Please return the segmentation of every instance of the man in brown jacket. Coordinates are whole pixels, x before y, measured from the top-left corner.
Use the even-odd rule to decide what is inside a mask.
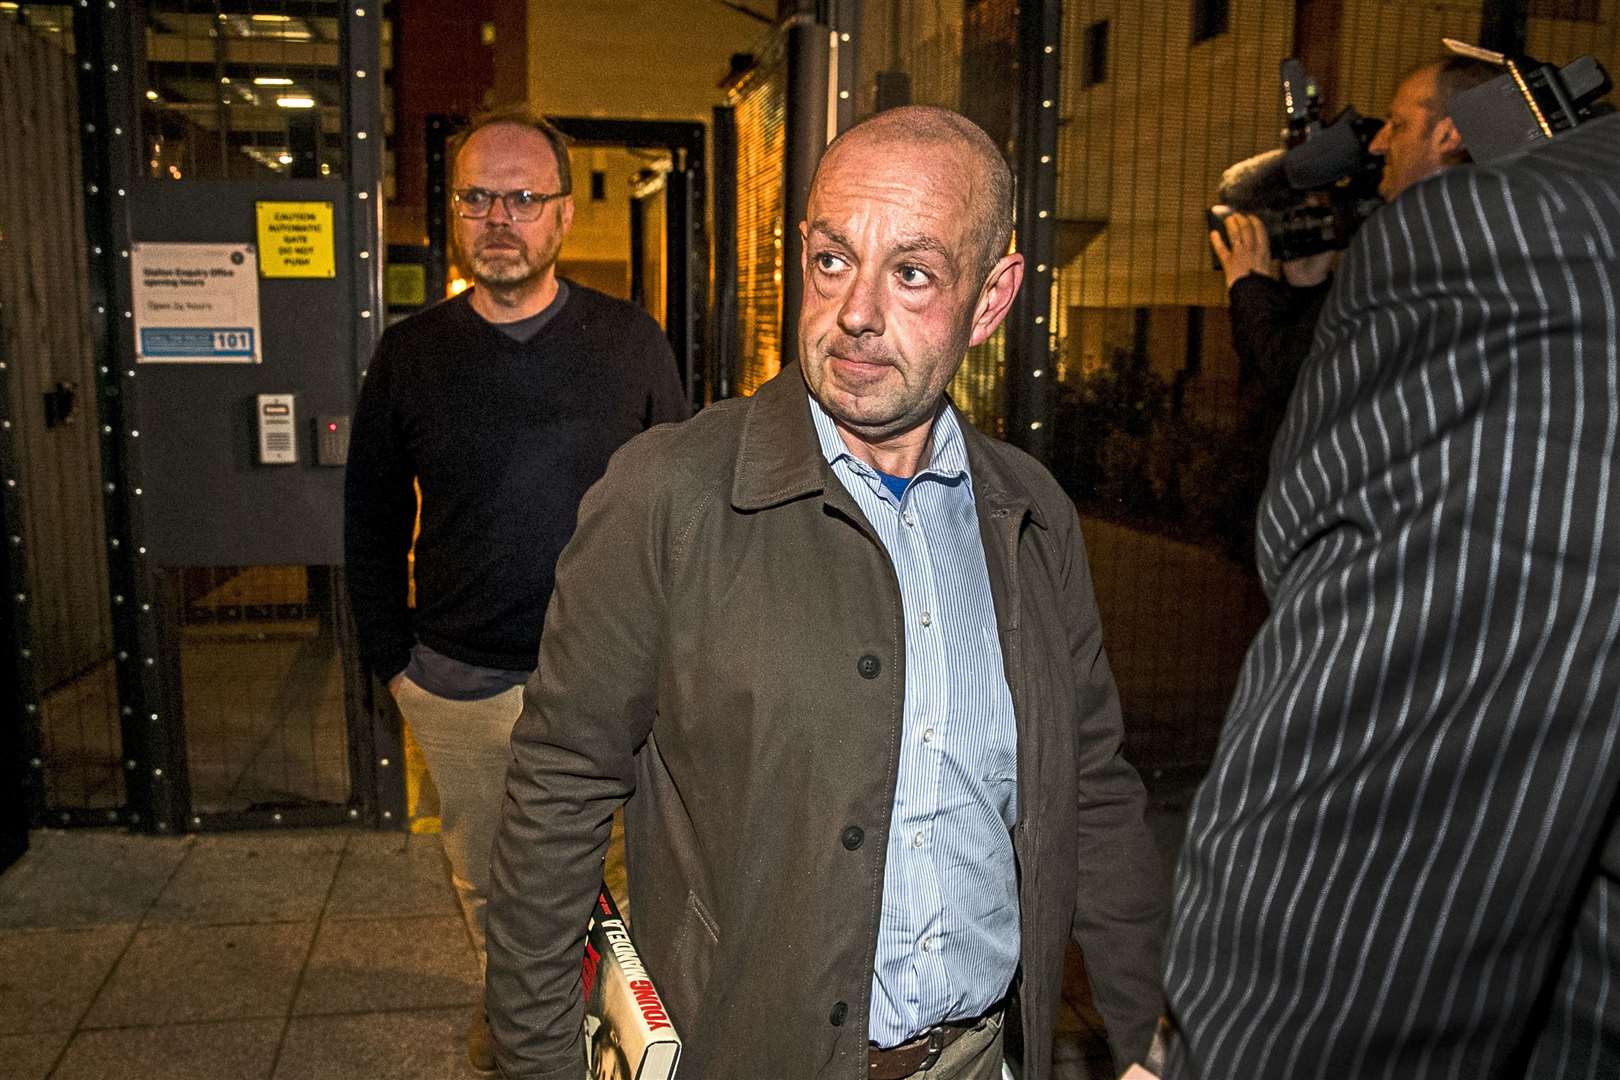
[[[1012,182],[997,147],[966,119],[944,110],[907,107],[866,120],[828,147],[813,184],[806,222],[800,358],[750,399],[721,402],[683,425],[656,428],[624,447],[582,505],[577,534],[561,558],[538,661],[516,729],[505,812],[495,849],[488,936],[490,1020],[502,1069],[513,1080],[579,1080],[584,1075],[579,984],[583,937],[615,808],[624,803],[634,936],[685,1043],[682,1077],[999,1080],[1004,1054],[1026,1080],[1049,1078],[1066,937],[1077,937],[1120,1066],[1144,1052],[1162,999],[1155,975],[1166,909],[1138,776],[1120,755],[1121,723],[1075,509],[1044,468],[963,422],[944,394],[966,351],[1000,326],[1022,281],[1023,257],[1008,251]]]

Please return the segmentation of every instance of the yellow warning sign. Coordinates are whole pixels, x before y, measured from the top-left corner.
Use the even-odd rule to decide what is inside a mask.
[[[257,228],[260,274],[266,278],[330,278],[335,276],[333,206],[330,202],[257,202]]]

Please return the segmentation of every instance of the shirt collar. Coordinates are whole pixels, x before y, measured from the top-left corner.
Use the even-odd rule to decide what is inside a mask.
[[[960,424],[953,406],[947,401],[937,415],[931,435],[931,453],[928,461],[916,475],[916,479],[926,476],[950,482],[970,475]],[[823,456],[830,466],[846,459],[859,472],[876,476],[876,470],[853,454],[840,436],[834,421],[813,395],[807,395],[811,414]]]

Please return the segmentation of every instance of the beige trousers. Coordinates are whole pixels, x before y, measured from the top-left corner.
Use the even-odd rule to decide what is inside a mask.
[[[406,678],[401,681],[395,698],[403,717],[420,747],[440,797],[441,839],[452,870],[453,879],[482,970],[485,962],[485,919],[490,886],[490,856],[504,798],[511,731],[522,709],[522,687],[514,687],[494,697],[475,701],[459,701],[438,697]]]

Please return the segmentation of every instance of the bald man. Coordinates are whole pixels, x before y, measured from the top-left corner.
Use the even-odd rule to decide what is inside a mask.
[[[1454,56],[1419,67],[1406,76],[1398,86],[1391,103],[1389,117],[1368,148],[1385,159],[1378,192],[1388,201],[1393,201],[1406,189],[1448,167],[1470,160],[1459,131],[1448,113],[1450,100],[1457,94],[1501,76],[1501,67],[1481,61]]]
[[[1025,273],[1022,255],[1009,254],[1012,177],[985,133],[951,111],[914,107],[886,112],[851,129],[828,148],[813,183],[805,222],[799,358],[757,393],[632,440],[582,504],[579,529],[560,562],[537,671],[526,689],[493,866],[488,993],[501,1067],[508,1078],[582,1078],[580,955],[614,809],[624,803],[633,934],[684,1042],[683,1077],[986,1080],[1000,1077],[1004,1055],[1030,1080],[1049,1077],[1066,940],[1077,938],[1120,1065],[1145,1051],[1161,1001],[1155,976],[1165,906],[1138,776],[1121,755],[1121,718],[1074,506],[1046,471],[1023,453],[977,433],[944,395],[968,348],[987,339],[1005,319]]]
[[[652,424],[688,416],[670,348],[658,325],[638,308],[557,276],[555,263],[573,217],[568,151],[562,136],[541,118],[508,112],[481,119],[460,139],[454,161],[454,234],[458,263],[475,278],[476,286],[388,329],[368,370],[354,422],[346,480],[346,545],[348,582],[364,661],[391,695],[422,750],[439,795],[441,837],[481,960],[489,858],[502,797],[510,731],[521,707],[521,685],[533,668],[555,560],[572,531],[579,501],[620,445]],[[480,1003],[467,1030],[467,1058],[482,1073],[494,1071],[493,1051]],[[408,606],[408,567],[420,489],[420,532],[415,539],[415,606]]]

